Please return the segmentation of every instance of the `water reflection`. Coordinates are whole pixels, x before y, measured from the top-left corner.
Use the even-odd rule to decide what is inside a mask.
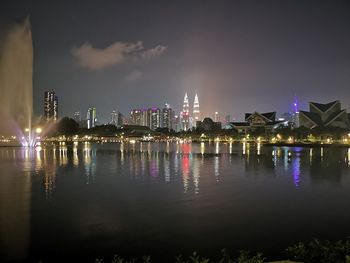
[[[191,144],[184,143],[183,145],[182,143],[182,168],[184,189],[184,193],[187,193],[189,187],[190,167],[190,160]]]
[[[86,184],[93,184],[96,179],[98,155],[107,153],[112,156],[103,156],[109,159],[109,171],[119,176],[128,175],[137,180],[142,179],[161,181],[168,183],[176,183],[181,178],[184,193],[200,193],[200,181],[204,178],[203,174],[208,174],[208,178],[212,177],[218,183],[222,174],[222,168],[229,171],[237,169],[232,166],[237,165],[237,156],[241,156],[247,174],[254,170],[258,174],[280,176],[282,168],[284,174],[288,175],[296,188],[303,186],[303,180],[307,178],[313,182],[324,180],[340,183],[344,169],[350,167],[350,149],[325,147],[315,148],[281,147],[267,147],[259,143],[255,144],[249,143],[236,144],[231,142],[222,147],[220,142],[192,144],[184,143],[174,144],[170,143],[158,144],[148,142],[131,144],[121,143],[108,150],[95,144],[87,143],[67,145],[65,144],[39,147],[34,150],[30,149],[0,151],[0,158],[13,159],[20,158],[23,166],[23,172],[29,176],[34,172],[38,176],[42,176],[44,190],[46,199],[51,199],[56,187],[58,168],[84,170]]]
[[[199,163],[198,158],[193,158],[192,162],[193,162],[192,168],[193,172],[193,176],[194,190],[195,194],[199,194],[199,188],[200,172],[200,161]]]
[[[247,143],[241,144],[203,143],[181,144],[164,143],[106,144],[102,145],[87,143],[42,146],[35,149],[21,148],[0,148],[0,166],[2,173],[0,177],[0,193],[4,198],[0,198],[0,235],[6,244],[0,242],[1,250],[20,255],[26,253],[30,236],[30,222],[33,202],[47,208],[62,201],[66,205],[71,200],[63,199],[67,191],[71,191],[68,196],[78,193],[89,197],[93,190],[103,191],[111,189],[104,201],[117,205],[113,200],[123,200],[109,197],[115,195],[119,197],[129,196],[131,191],[152,194],[153,188],[167,191],[153,191],[164,195],[159,199],[173,195],[177,198],[184,196],[195,196],[195,198],[185,198],[189,200],[209,200],[201,197],[228,191],[227,196],[232,192],[238,193],[235,198],[253,196],[250,186],[259,186],[263,189],[280,194],[291,188],[300,197],[307,188],[307,194],[314,190],[316,194],[325,188],[328,194],[333,189],[339,192],[349,189],[350,163],[350,148],[319,147],[309,148],[287,147],[268,147],[261,144]],[[113,210],[107,205],[107,216]]]
[[[297,188],[299,187],[300,179],[300,156],[297,156],[297,157],[293,159],[292,168],[293,166],[293,177],[294,183]]]
[[[214,159],[214,173],[216,181],[217,182],[219,182],[220,178],[219,179],[220,174],[219,167],[219,156],[215,156]]]
[[[95,182],[96,172],[96,162],[97,164],[96,155],[96,149],[91,147],[91,143],[85,141],[83,151],[84,159],[84,163],[86,180],[86,184],[90,184]]]

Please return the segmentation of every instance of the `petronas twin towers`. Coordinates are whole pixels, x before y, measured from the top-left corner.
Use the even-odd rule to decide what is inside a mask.
[[[187,93],[185,93],[183,108],[182,113],[181,111],[182,123],[182,129],[185,131],[189,130],[191,128],[196,126],[196,122],[199,121],[200,121],[200,116],[199,101],[197,93],[195,96],[193,107],[193,113],[191,117],[190,115],[189,106],[189,102]]]

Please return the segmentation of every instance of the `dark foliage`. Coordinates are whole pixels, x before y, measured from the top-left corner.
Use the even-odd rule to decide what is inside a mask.
[[[343,241],[331,242],[327,240],[323,241],[316,239],[307,244],[303,243],[299,243],[295,245],[291,246],[286,249],[287,256],[291,260],[301,261],[307,263],[311,263],[315,262],[322,263],[330,263],[328,262],[337,263],[350,263],[350,240]]]

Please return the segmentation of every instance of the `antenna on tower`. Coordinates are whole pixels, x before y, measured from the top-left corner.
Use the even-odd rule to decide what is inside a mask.
[[[299,105],[298,100],[296,94],[294,97],[293,107],[294,113],[298,113],[299,109]]]

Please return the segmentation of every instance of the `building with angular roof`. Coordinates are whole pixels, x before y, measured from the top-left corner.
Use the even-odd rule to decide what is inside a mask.
[[[276,112],[261,113],[257,112],[252,112],[254,113],[246,113],[245,116],[245,122],[231,122],[230,125],[233,129],[235,129],[239,132],[245,132],[257,129],[258,128],[265,128],[265,130],[270,131],[274,129],[284,122],[282,121],[276,121]]]
[[[324,104],[313,102],[309,102],[309,111],[299,111],[299,126],[303,126],[307,128],[324,127],[350,128],[350,123],[349,119],[350,115],[347,113],[345,109],[341,109],[341,103],[337,100],[332,102]]]

